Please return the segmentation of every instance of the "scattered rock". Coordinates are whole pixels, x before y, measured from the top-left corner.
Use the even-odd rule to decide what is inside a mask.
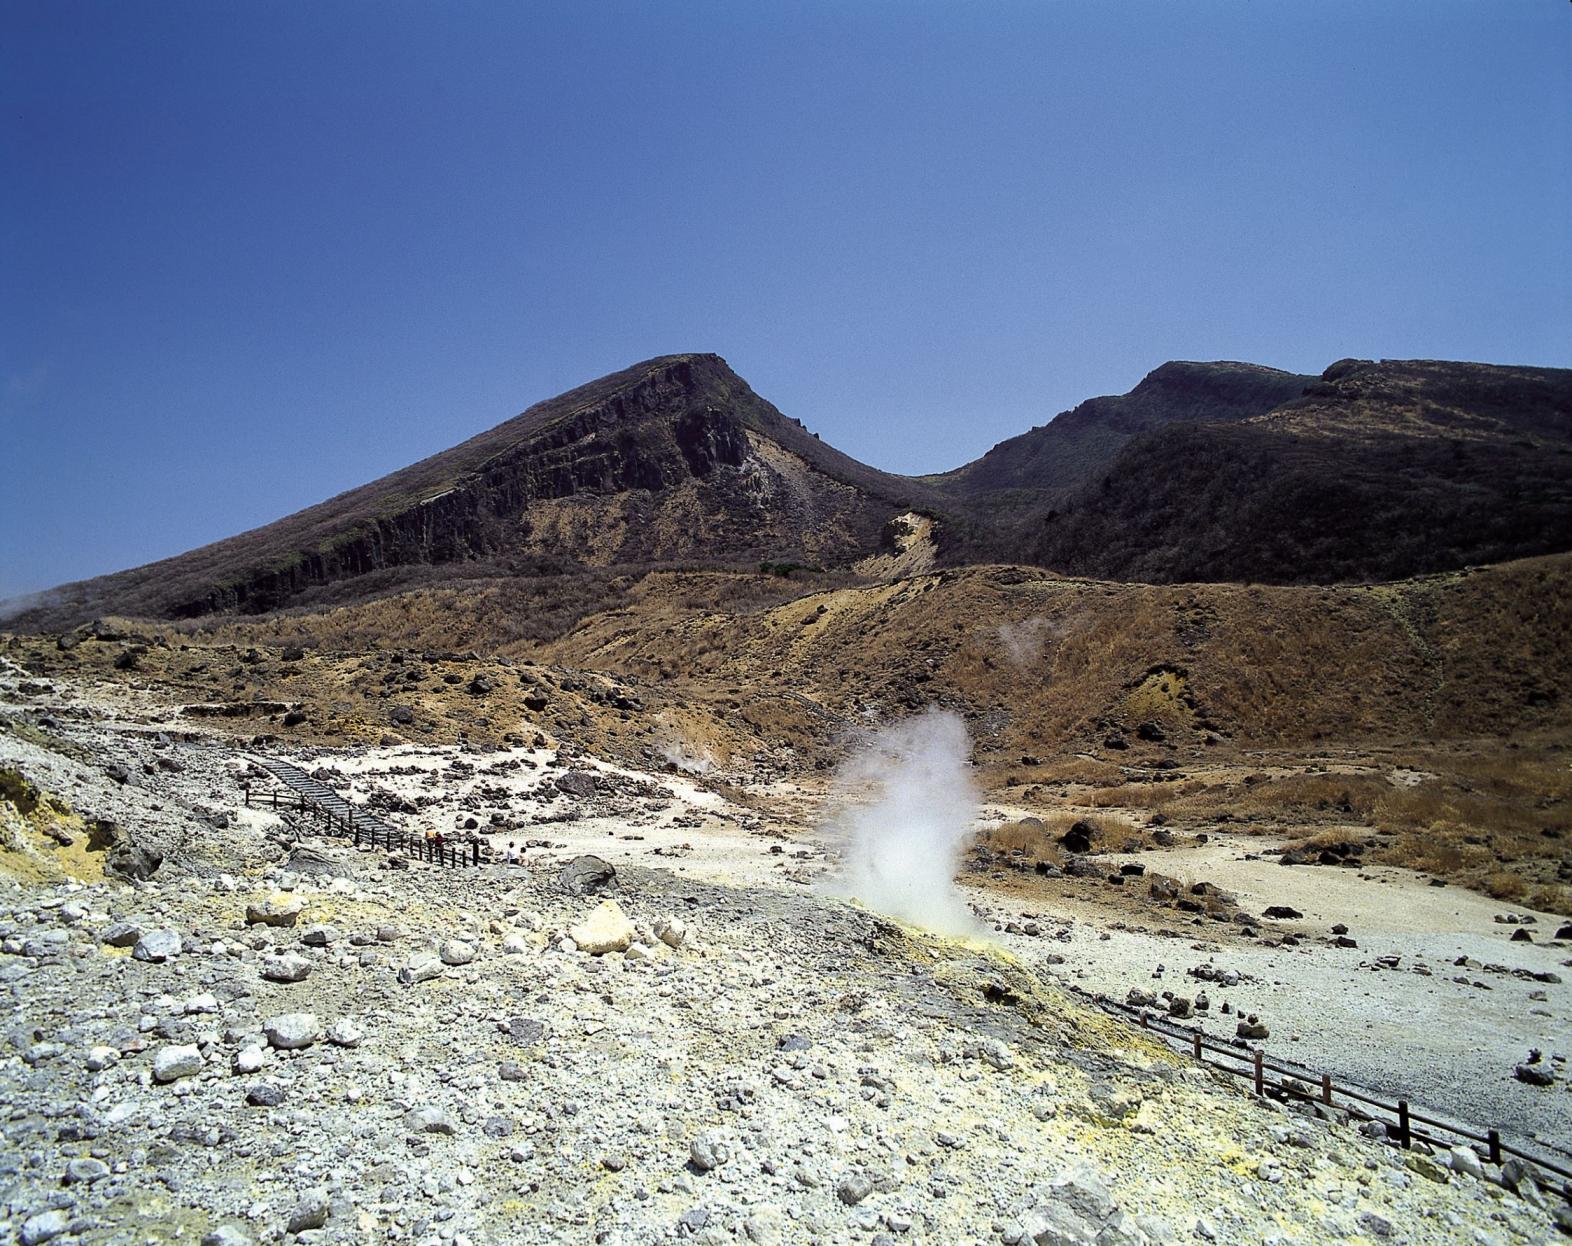
[[[272,1047],[285,1050],[303,1049],[315,1043],[322,1035],[317,1015],[309,1013],[290,1013],[268,1018],[263,1025],[263,1032]]]
[[[263,978],[273,982],[291,983],[303,981],[311,974],[312,964],[307,958],[294,953],[285,953],[264,958],[260,964],[260,973]]]
[[[182,939],[179,933],[171,929],[164,928],[145,932],[136,940],[132,955],[135,959],[152,963],[162,963],[178,956],[182,949]]]
[[[398,973],[398,981],[406,985],[416,984],[438,977],[446,971],[447,966],[440,955],[430,950],[423,950],[412,954]]]
[[[685,923],[674,915],[669,915],[656,921],[653,927],[654,934],[663,944],[674,949],[680,947],[686,938],[687,930]]]
[[[411,1109],[404,1118],[405,1127],[412,1133],[452,1136],[457,1133],[456,1125],[446,1112],[434,1106],[424,1105]]]
[[[445,965],[457,967],[469,964],[475,959],[476,952],[474,947],[469,943],[456,939],[450,939],[443,942],[440,949],[440,958]]]
[[[569,935],[580,950],[593,955],[601,955],[611,952],[624,952],[631,946],[636,934],[633,924],[614,900],[605,900],[582,922],[570,928]]]
[[[870,1177],[859,1171],[851,1171],[842,1175],[838,1180],[835,1187],[837,1196],[842,1203],[848,1206],[856,1206],[872,1193],[873,1183]]]
[[[139,942],[143,934],[142,929],[135,923],[121,921],[114,923],[104,931],[100,940],[108,946],[124,948],[133,947]]]
[[[155,1053],[152,1070],[154,1081],[161,1083],[168,1083],[179,1079],[196,1075],[202,1071],[204,1064],[200,1049],[194,1045],[170,1045],[161,1048]]]
[[[263,901],[250,903],[246,906],[245,919],[248,925],[263,925],[271,927],[290,927],[295,925],[304,907],[303,901],[299,897],[282,893],[275,893]]]
[[[693,1140],[690,1146],[690,1164],[698,1172],[708,1172],[725,1163],[729,1157],[729,1147],[714,1133],[707,1132],[701,1134]]]
[[[1251,1012],[1237,1022],[1236,1035],[1240,1039],[1253,1040],[1264,1040],[1270,1036],[1269,1026],[1255,1014]]]
[[[293,1234],[321,1228],[326,1224],[330,1211],[330,1203],[325,1190],[315,1190],[306,1194],[295,1206],[291,1212],[287,1224],[287,1232]]]
[[[284,1088],[276,1083],[266,1082],[257,1082],[247,1088],[246,1101],[250,1106],[275,1107],[283,1103],[286,1096]]]
[[[19,1236],[22,1246],[41,1246],[66,1232],[70,1224],[70,1215],[63,1209],[54,1209],[30,1217],[22,1223]]]
[[[110,1175],[110,1166],[96,1158],[78,1158],[70,1161],[67,1165],[64,1181],[68,1184],[90,1184]]]

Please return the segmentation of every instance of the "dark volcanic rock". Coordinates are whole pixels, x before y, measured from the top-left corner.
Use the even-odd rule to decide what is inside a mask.
[[[566,890],[575,895],[590,895],[609,889],[615,885],[616,871],[610,864],[597,856],[586,854],[571,859],[563,864],[559,873],[559,881]]]
[[[574,771],[556,777],[555,786],[563,793],[583,799],[594,795],[597,785],[596,777],[588,772]]]

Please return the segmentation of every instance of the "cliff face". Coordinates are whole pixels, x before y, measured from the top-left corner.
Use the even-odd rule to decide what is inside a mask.
[[[1250,364],[1229,362],[1169,362],[1152,371],[1128,394],[1092,398],[1039,427],[997,445],[982,458],[931,480],[944,493],[973,503],[1006,501],[1016,491],[1038,500],[1050,500],[1084,482],[1112,461],[1120,449],[1139,433],[1171,423],[1230,422],[1261,414],[1299,397],[1315,378]]]
[[[759,397],[717,355],[691,354],[655,358],[558,396],[456,447],[272,524],[159,563],[55,590],[50,604],[14,619],[17,629],[70,626],[102,614],[181,618],[373,597],[439,577],[476,579],[667,567],[736,568],[768,563],[833,567],[888,551],[893,516],[921,511],[942,563],[1028,562],[1069,573],[1113,580],[1320,583],[1390,578],[1572,549],[1572,371],[1427,361],[1340,361],[1317,379],[1241,363],[1165,363],[1126,395],[1092,399],[951,473],[917,480],[883,473],[842,455]]]
[[[756,395],[717,355],[680,355],[654,359],[552,399],[457,447],[272,524],[172,559],[57,590],[54,604],[18,621],[23,625],[71,623],[101,612],[186,618],[227,611],[261,612],[288,605],[307,590],[389,570],[492,561],[511,558],[562,569],[580,565],[614,566],[689,559],[722,566],[777,561],[841,562],[875,551],[888,517],[926,496],[921,486],[865,467],[832,450]]]

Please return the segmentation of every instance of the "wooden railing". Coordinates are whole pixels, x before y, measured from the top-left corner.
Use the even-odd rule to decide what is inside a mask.
[[[259,762],[276,781],[290,789],[293,799],[287,796],[281,801],[278,787],[255,793],[249,781],[240,781],[246,805],[291,809],[319,817],[326,833],[350,839],[356,847],[380,848],[449,868],[475,867],[483,863],[482,846],[478,838],[467,845],[439,844],[422,834],[412,834],[392,826],[375,815],[357,807],[323,783],[288,763],[265,759]]]
[[[1347,1086],[1335,1085],[1330,1074],[1287,1067],[1268,1058],[1263,1048],[1230,1046],[1217,1043],[1199,1029],[1177,1025],[1143,1008],[1098,994],[1091,998],[1107,1012],[1135,1019],[1142,1030],[1154,1033],[1187,1051],[1196,1061],[1251,1081],[1254,1095],[1274,1095],[1336,1107],[1336,1097],[1362,1106],[1346,1110],[1365,1119],[1381,1121],[1390,1139],[1407,1150],[1416,1141],[1447,1149],[1461,1141],[1484,1146],[1480,1159],[1499,1166],[1510,1155],[1546,1173],[1547,1186],[1572,1202],[1572,1167],[1504,1142],[1498,1129],[1490,1128],[1482,1132],[1415,1112],[1405,1099],[1390,1104]],[[1267,1073],[1288,1079],[1274,1084]],[[1422,1131],[1417,1124],[1447,1136]],[[1391,1117],[1388,1121],[1366,1109]]]

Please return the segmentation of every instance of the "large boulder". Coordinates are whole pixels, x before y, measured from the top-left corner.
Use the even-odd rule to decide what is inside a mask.
[[[568,933],[580,950],[593,955],[600,955],[612,952],[625,952],[632,944],[636,935],[634,925],[614,900],[605,900],[582,922],[572,927]]]
[[[1015,1208],[1016,1223],[1007,1230],[1004,1241],[1039,1246],[1132,1246],[1149,1240],[1129,1216],[1117,1207],[1099,1173],[1083,1164],[1061,1174],[1020,1201]]]
[[[182,949],[183,941],[181,936],[177,931],[167,928],[160,928],[141,933],[135,943],[132,954],[135,959],[151,963],[161,963],[179,956]]]
[[[559,880],[564,889],[574,895],[591,895],[611,888],[615,885],[616,870],[600,857],[590,854],[575,857],[563,864],[559,873]]]
[[[272,927],[290,927],[295,925],[304,907],[303,901],[299,897],[282,893],[276,893],[262,901],[249,903],[246,907],[246,921],[248,925],[264,925]]]
[[[90,831],[89,842],[93,843],[95,837],[110,839],[111,844],[104,856],[104,867],[106,872],[130,881],[146,881],[152,878],[162,865],[164,858],[161,853],[146,845],[135,841],[116,823],[99,820]]]
[[[291,1013],[268,1018],[263,1025],[263,1033],[274,1048],[285,1050],[294,1050],[309,1047],[321,1037],[321,1029],[317,1016],[309,1013]]]
[[[197,1045],[171,1045],[162,1047],[155,1053],[152,1070],[154,1080],[159,1083],[167,1083],[182,1078],[196,1075],[202,1071],[204,1061]]]
[[[589,798],[596,791],[596,780],[594,775],[583,771],[571,771],[556,778],[555,786],[563,793],[583,799]]]

